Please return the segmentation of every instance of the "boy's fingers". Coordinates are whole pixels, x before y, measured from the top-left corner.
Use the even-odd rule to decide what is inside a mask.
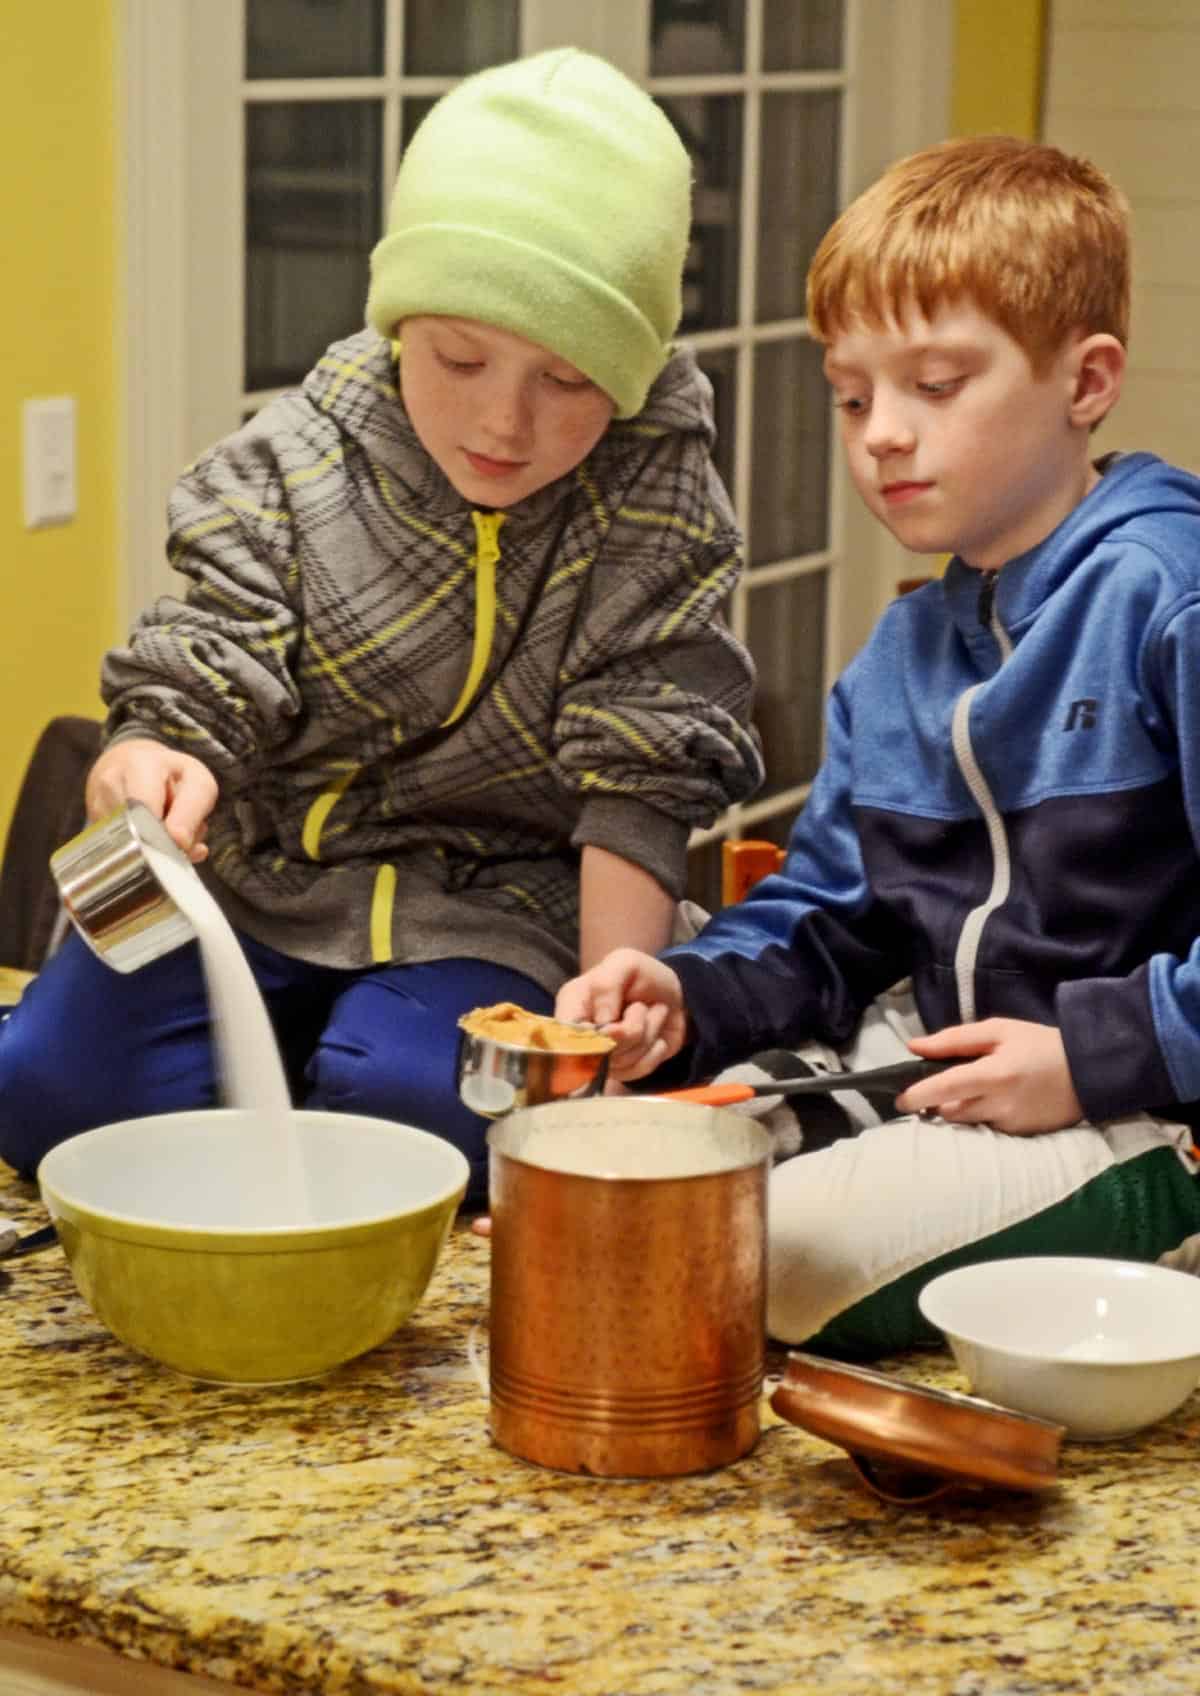
[[[961,1057],[964,1061],[980,1057],[995,1048],[997,1038],[994,1030],[985,1033],[981,1022],[948,1026],[936,1032],[911,1039],[909,1045],[915,1054],[924,1058],[949,1059]]]
[[[85,803],[89,819],[94,820],[102,817],[122,805],[128,794],[128,773],[126,765],[119,762],[107,761],[102,757],[89,775],[85,787]]]
[[[666,1057],[666,1044],[661,1038],[649,1043],[642,1042],[629,1046],[621,1045],[614,1053],[609,1072],[623,1080],[636,1080],[654,1070]]]
[[[627,1018],[623,1016],[622,996],[617,992],[600,988],[596,988],[593,992],[589,1009],[583,1016],[602,1029],[619,1022],[623,1025],[627,1025]]]
[[[652,1072],[666,1057],[666,1044],[664,1040],[658,1038],[649,1047],[633,1076],[640,1078]]]
[[[620,1019],[620,1030],[625,1040],[641,1042],[645,1028],[647,1010],[645,1004],[639,1001],[629,1001],[624,1006]]]
[[[966,1055],[963,1069],[954,1068],[911,1086],[895,1098],[895,1106],[901,1113],[937,1112],[951,1118],[951,1108],[963,1108],[971,1092],[971,1084],[979,1085],[975,1074],[967,1074],[966,1067],[977,1056]]]
[[[216,799],[216,782],[206,768],[190,763],[173,769],[167,780],[165,809],[161,816],[172,839],[196,862],[208,856],[204,845],[208,819]]]
[[[208,810],[198,811],[196,804],[189,799],[181,806],[177,800],[172,800],[163,816],[163,822],[172,838],[182,850],[190,854],[196,849],[201,849],[204,854],[208,851],[203,848],[203,826]]]
[[[583,988],[579,980],[571,980],[561,987],[556,996],[554,1012],[557,1018],[568,1021],[578,1021],[591,1019],[591,997],[587,990]]]
[[[556,998],[555,1013],[559,1019],[589,1022],[601,1027],[615,1024],[622,1018],[623,996],[620,988],[607,985],[595,969],[567,983],[560,989]]]
[[[661,1047],[665,1045],[658,1042],[670,1013],[670,1009],[663,1003],[658,1003],[648,1008],[645,1029],[645,1040]]]

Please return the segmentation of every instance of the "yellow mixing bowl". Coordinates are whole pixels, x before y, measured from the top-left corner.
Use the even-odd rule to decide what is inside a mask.
[[[434,1271],[470,1173],[464,1155],[443,1139],[406,1125],[351,1115],[297,1110],[291,1117],[308,1210],[302,1222],[289,1215],[275,1146],[246,1111],[214,1110],[164,1115],[106,1126],[68,1139],[44,1157],[37,1176],[80,1292],[100,1320],[128,1346],[190,1377],[233,1383],[281,1382],[318,1376],[381,1343],[412,1315]]]

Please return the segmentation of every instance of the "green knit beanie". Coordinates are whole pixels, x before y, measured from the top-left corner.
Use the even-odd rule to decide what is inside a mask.
[[[667,118],[648,95],[607,62],[575,48],[552,50],[475,74],[448,92],[422,121],[404,155],[392,199],[387,232],[372,253],[367,319],[386,337],[405,316],[433,314],[477,319],[533,340],[574,365],[614,399],[618,418],[636,414],[668,357],[681,312],[681,281],[690,223],[690,159]]]

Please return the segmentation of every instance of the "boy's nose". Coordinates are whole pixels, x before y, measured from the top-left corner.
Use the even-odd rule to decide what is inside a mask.
[[[864,440],[868,452],[878,459],[911,452],[915,446],[915,434],[904,410],[898,405],[881,404],[877,399],[873,402]]]
[[[532,409],[524,384],[504,381],[495,385],[488,392],[480,416],[481,427],[496,445],[516,446],[526,441],[531,429]]]

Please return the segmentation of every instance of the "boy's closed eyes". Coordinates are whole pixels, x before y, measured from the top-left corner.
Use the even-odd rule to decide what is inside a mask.
[[[919,380],[912,383],[911,387],[916,394],[928,400],[947,400],[960,392],[967,380],[965,376],[933,380]],[[856,417],[862,416],[868,411],[871,400],[870,388],[844,388],[834,384],[833,389],[834,405],[840,409]]]
[[[981,366],[984,357],[978,349],[954,351],[915,349],[881,374],[901,392],[908,391],[931,400],[948,399],[959,393]],[[824,372],[830,384],[835,406],[858,417],[870,406],[874,384],[868,371],[839,361],[831,355],[824,361]]]
[[[445,335],[432,337],[432,345],[435,358],[444,369],[468,377],[485,369],[488,363],[488,347],[470,338],[469,334],[454,327],[447,321]],[[580,391],[596,387],[590,380],[575,367],[546,351],[546,368],[540,374],[552,385],[568,391]]]

